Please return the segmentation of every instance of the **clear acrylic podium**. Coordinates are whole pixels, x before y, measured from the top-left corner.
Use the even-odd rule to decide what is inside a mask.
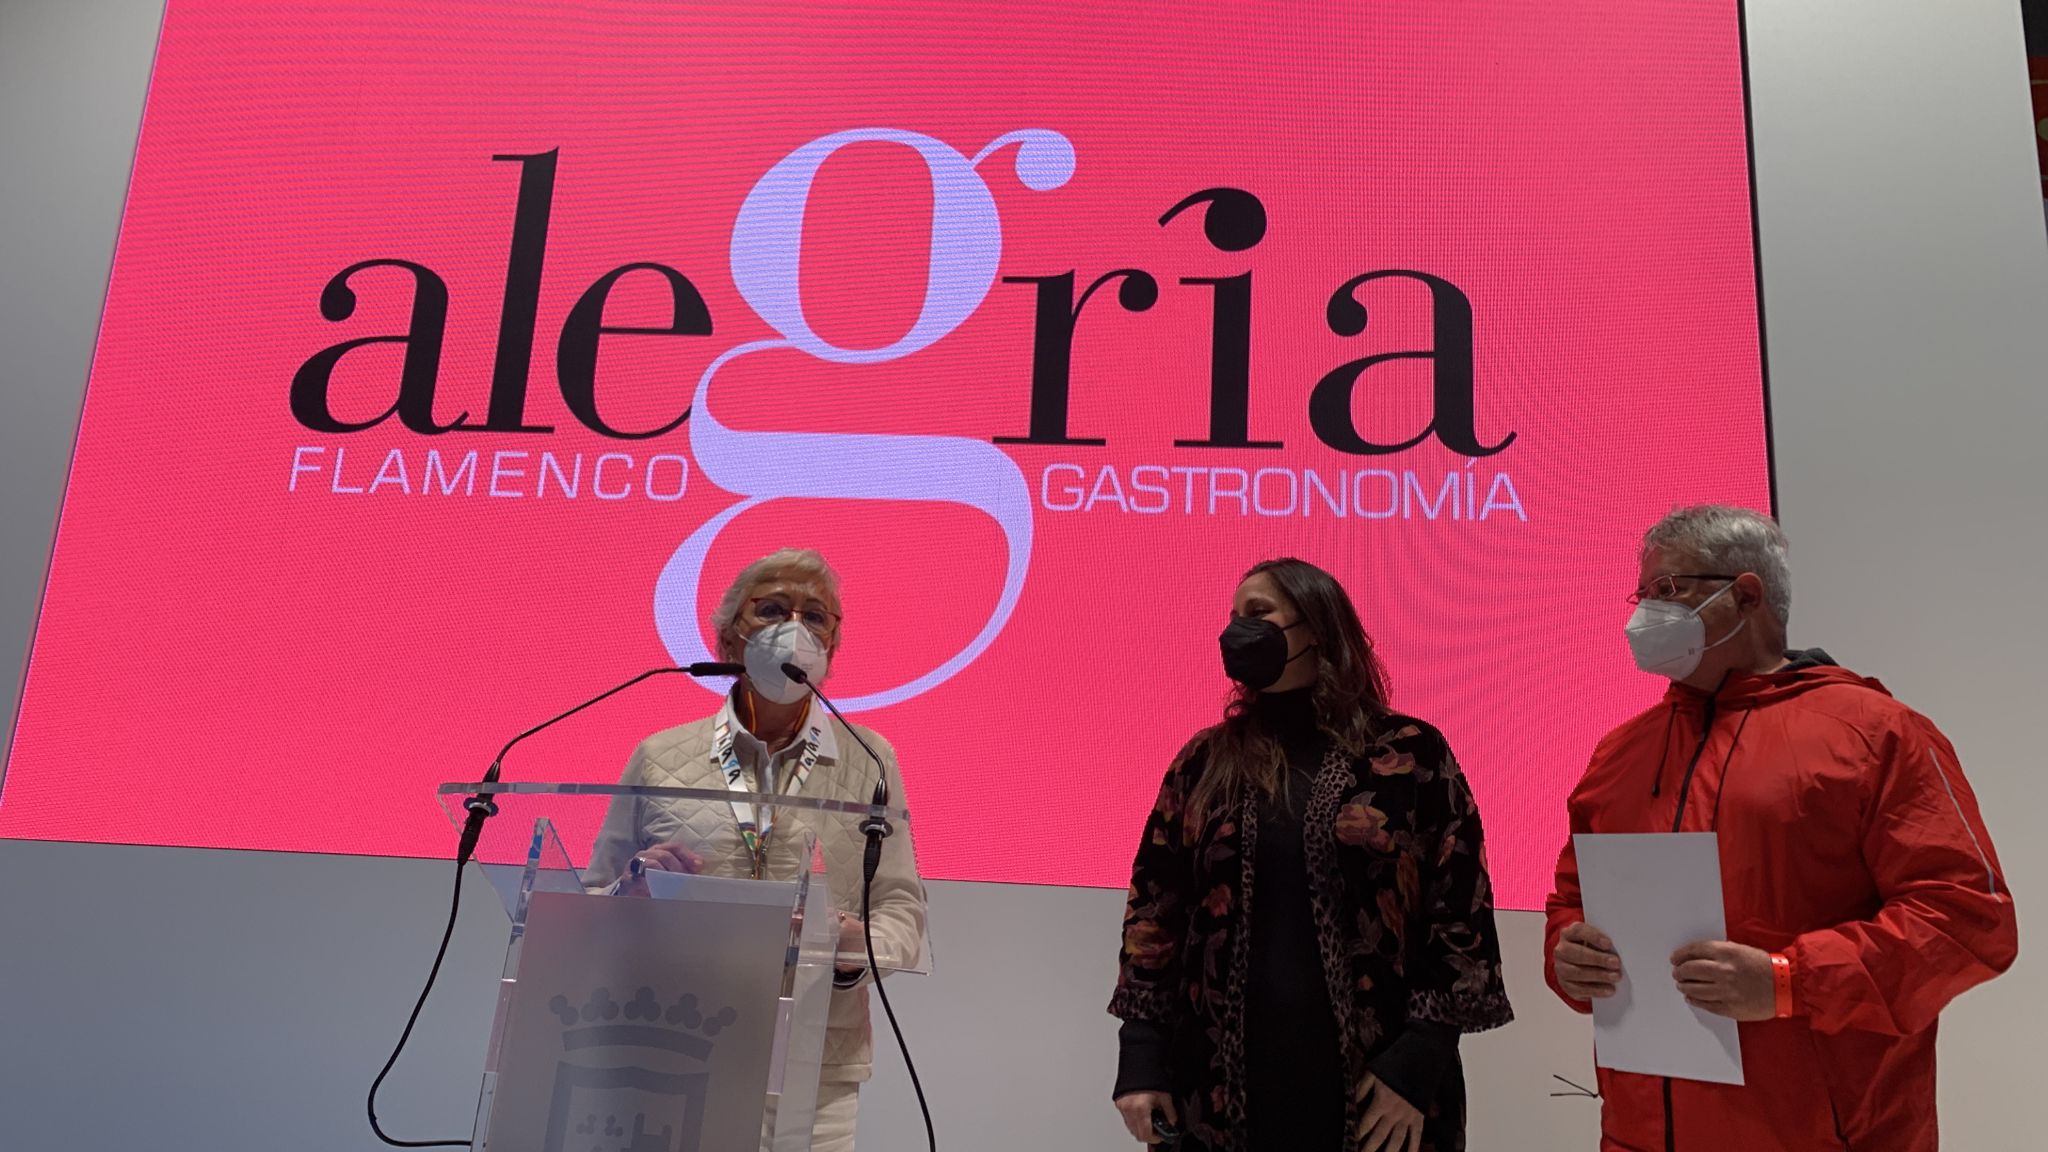
[[[487,788],[500,810],[487,824],[474,859],[503,902],[511,927],[471,1146],[478,1152],[808,1152],[836,969],[865,968],[865,953],[839,953],[836,909],[860,913],[858,867],[828,872],[823,844],[845,844],[869,809],[849,801],[694,789],[583,784],[459,783],[439,787],[440,800],[458,823],[467,797]],[[657,803],[684,828],[733,827],[733,801],[749,802],[772,828],[773,851],[759,876],[645,872],[640,878],[590,875],[565,846],[590,844],[615,797],[623,803]],[[882,971],[927,971],[921,916],[915,945],[884,950],[878,937],[876,963]],[[890,810],[895,836],[909,836],[907,813]]]

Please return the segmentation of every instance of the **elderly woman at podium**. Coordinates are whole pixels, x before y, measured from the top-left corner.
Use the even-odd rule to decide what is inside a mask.
[[[818,552],[786,548],[748,565],[724,593],[710,620],[720,658],[747,668],[714,715],[651,735],[637,747],[621,779],[623,784],[786,794],[866,803],[881,773],[894,804],[904,795],[893,750],[876,732],[860,727],[856,735],[815,702],[809,687],[783,673],[785,663],[801,668],[808,683],[822,683],[839,646],[842,616],[838,576]],[[793,876],[810,863],[790,815],[779,829],[770,813],[740,801],[716,806],[620,796],[613,802],[592,854],[590,877],[622,877],[629,886],[648,870],[736,876]],[[859,1084],[870,1077],[872,1045],[865,966],[841,967],[833,993],[812,1147],[817,1152],[849,1152],[853,1149]],[[885,967],[914,964],[924,940],[925,897],[906,830],[885,839],[868,906],[875,948]],[[865,954],[864,926],[858,915],[864,841],[853,819],[816,822],[838,914],[841,957]]]

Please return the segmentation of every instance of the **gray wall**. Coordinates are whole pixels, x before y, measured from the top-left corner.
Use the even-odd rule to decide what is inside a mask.
[[[1964,997],[1944,1018],[1941,1107],[1950,1148],[2035,1150],[2045,1143],[2032,1107],[2048,1019],[2048,967],[2038,926],[2048,891],[2048,846],[2034,826],[2045,805],[2038,717],[2048,616],[2041,574],[2048,565],[2038,439],[2048,427],[2048,253],[2018,9],[2010,0],[1758,0],[1749,5],[1769,361],[1783,520],[1794,541],[1794,642],[1819,643],[1934,718],[1954,739],[2021,904],[2022,960],[2008,977]]]
[[[1986,0],[1751,0],[1750,22],[1770,360],[1783,511],[1796,546],[1797,641],[1824,644],[1938,719],[1958,743],[2024,905],[2048,889],[2048,851],[2026,817],[2041,810],[2035,647],[2048,637],[2035,439],[2048,424],[2048,398],[2037,385],[2048,349],[2048,272],[2017,5]],[[0,842],[0,1146],[366,1150],[360,1094],[410,1004],[444,912],[445,867],[427,862]],[[0,0],[0,660],[12,687],[34,614],[110,257],[160,6],[143,0]],[[1105,1098],[1114,1027],[1102,1013],[1119,893],[942,883],[933,892],[938,974],[897,987],[946,1146],[1009,1150],[1122,1146]],[[1535,916],[1505,920],[1519,1023],[1469,1043],[1476,1150],[1592,1148],[1595,1106],[1547,1097],[1552,1071],[1581,1079],[1589,1069],[1585,1028],[1539,989]],[[1944,1132],[1951,1147],[1990,1151],[2038,1147],[2026,1114],[2048,1010],[2048,976],[2029,935],[2019,969],[1950,1010],[1943,1045]],[[467,1132],[502,935],[488,891],[473,882],[449,969],[384,1105],[390,1128],[414,1137]],[[905,1150],[922,1142],[900,1062],[887,1057],[864,1101],[863,1148]]]

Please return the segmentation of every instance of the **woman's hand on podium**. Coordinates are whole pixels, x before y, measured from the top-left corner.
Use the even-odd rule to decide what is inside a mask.
[[[643,870],[647,869],[695,874],[700,873],[703,867],[703,859],[679,842],[670,842],[643,849],[636,857],[641,861]]]
[[[621,894],[647,895],[647,883],[643,875],[648,871],[661,871],[699,874],[703,867],[703,859],[680,842],[670,842],[644,848],[629,861],[628,872],[620,889]]]
[[[865,957],[866,949],[864,922],[857,916],[842,910],[837,912],[839,935],[837,951],[841,957],[857,955]]]

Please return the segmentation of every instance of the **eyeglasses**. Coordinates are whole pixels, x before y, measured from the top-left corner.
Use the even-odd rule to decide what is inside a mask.
[[[1637,605],[1646,600],[1668,601],[1678,599],[1682,592],[1677,581],[1733,581],[1739,577],[1729,575],[1673,573],[1659,576],[1647,586],[1636,590],[1627,597],[1629,605]]]
[[[807,629],[819,637],[828,640],[836,629],[842,616],[814,602],[797,609],[785,598],[774,596],[752,598],[748,601],[747,611],[750,618],[761,625],[771,627],[795,618]]]

